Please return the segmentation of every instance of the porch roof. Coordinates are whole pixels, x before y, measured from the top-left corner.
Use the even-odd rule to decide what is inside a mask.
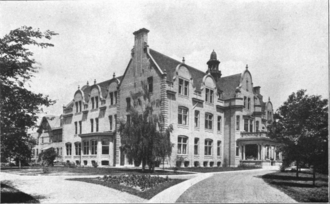
[[[115,135],[114,132],[110,131],[107,131],[103,132],[96,132],[81,134],[77,135],[82,138],[85,137],[104,136],[113,136]]]

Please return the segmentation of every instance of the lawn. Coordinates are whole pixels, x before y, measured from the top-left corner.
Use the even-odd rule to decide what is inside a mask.
[[[256,169],[260,169],[260,167],[187,167],[185,168],[181,168],[177,169],[180,171],[180,170],[184,171],[193,172],[205,173],[212,172],[219,172],[230,171],[247,170]],[[174,170],[177,168],[170,168]]]
[[[171,179],[168,181],[164,183],[158,185],[150,189],[143,191],[141,191],[135,188],[122,185],[118,184],[109,183],[97,178],[75,178],[73,179],[69,179],[67,180],[80,181],[100,185],[111,188],[116,189],[120,191],[126,192],[133,195],[149,200],[150,199],[159,193],[170,187],[182,182],[186,180],[182,179]]]
[[[316,174],[316,184],[314,187],[312,182],[313,180],[313,176],[311,172],[299,172],[299,178],[296,177],[296,172],[291,172],[288,171],[284,172],[277,172],[269,174],[264,175],[262,178],[268,183],[272,186],[280,190],[299,202],[328,202],[328,175],[320,174]]]
[[[35,198],[30,195],[27,194],[12,187],[10,183],[5,181],[2,181],[1,184],[1,203],[39,203],[39,201]]]
[[[146,175],[144,174],[159,175],[173,175],[186,174],[188,173],[169,171],[160,170],[156,170],[154,171],[156,172],[152,173],[148,170],[143,171],[139,168],[105,168],[83,167],[78,167],[74,168],[64,167],[46,167],[44,171],[40,166],[39,168],[15,169],[2,169],[3,172],[24,175],[40,175],[38,174],[45,175],[53,176],[64,175],[107,175],[112,174],[110,175],[125,174],[141,174]]]

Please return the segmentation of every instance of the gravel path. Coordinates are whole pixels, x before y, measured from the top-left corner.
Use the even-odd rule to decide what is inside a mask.
[[[266,171],[257,171],[235,172],[219,173],[215,174],[211,177],[200,182],[191,187],[180,196],[176,202],[183,202],[206,203],[215,203],[213,202],[222,203],[295,203],[297,202],[282,192],[266,184],[260,176],[274,171],[264,170]]]
[[[148,201],[141,198],[130,194],[113,189],[109,188],[99,185],[91,184],[83,182],[64,180],[70,177],[52,176],[21,176],[9,174],[1,172],[0,175],[0,181],[7,180],[11,181],[15,188],[19,189],[19,190],[36,197],[39,199],[40,203],[142,203]]]

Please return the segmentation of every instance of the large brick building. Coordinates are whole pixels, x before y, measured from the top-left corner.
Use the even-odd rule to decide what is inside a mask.
[[[129,108],[134,103],[132,96],[144,91],[142,87],[145,83],[151,93],[151,100],[157,102],[154,111],[163,115],[165,120],[165,126],[172,124],[174,131],[170,134],[171,141],[174,145],[171,158],[166,161],[167,165],[173,166],[177,160],[184,160],[183,165],[188,166],[237,166],[241,163],[248,163],[268,165],[272,159],[280,161],[282,156],[276,151],[276,144],[267,137],[266,127],[273,119],[273,109],[271,101],[264,102],[263,97],[260,93],[260,87],[253,85],[252,75],[247,66],[238,74],[223,77],[219,66],[220,62],[217,58],[217,54],[213,51],[209,59],[205,59],[207,66],[203,72],[186,64],[184,60],[180,62],[149,48],[147,28],[134,32],[135,41],[131,54],[131,58],[123,75],[119,77],[114,76],[105,82],[84,85],[74,93],[70,103],[63,108],[63,122],[62,126],[63,134],[63,160],[76,162],[82,165],[91,165],[95,162],[102,166],[114,166],[131,165],[121,150],[120,134],[116,131],[118,127],[118,120],[126,121],[129,116]]]

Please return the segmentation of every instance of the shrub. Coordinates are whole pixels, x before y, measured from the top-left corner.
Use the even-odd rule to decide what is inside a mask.
[[[128,174],[124,174],[122,175],[116,176],[106,175],[102,177],[104,178],[98,178],[106,182],[113,184],[124,185],[125,185],[129,187],[139,188],[143,191],[154,187],[170,180],[167,175],[165,178],[157,176],[143,175],[137,175],[133,174],[129,175]]]
[[[75,168],[76,166],[77,165],[73,162],[68,161],[66,162],[62,162],[62,163],[64,167]]]
[[[176,167],[181,167],[181,166],[184,161],[184,157],[179,156],[179,157],[176,158]]]
[[[94,168],[97,168],[98,166],[97,161],[96,163],[93,159],[92,164]]]
[[[195,161],[194,163],[194,167],[199,167],[200,166],[199,161]]]

